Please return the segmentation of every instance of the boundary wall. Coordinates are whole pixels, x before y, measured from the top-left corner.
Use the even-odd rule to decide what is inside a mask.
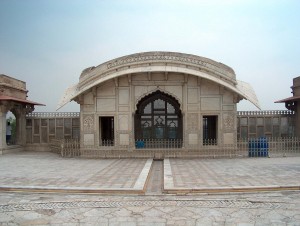
[[[50,145],[52,140],[59,139],[80,139],[80,112],[34,112],[26,115],[26,150],[46,151],[50,151]],[[281,110],[272,110],[268,111],[237,111],[237,140],[252,138],[267,137],[267,138],[294,137],[295,135],[295,115],[293,111]]]
[[[80,135],[80,112],[34,112],[26,115],[26,146],[25,150],[44,151],[50,151],[50,145],[52,139],[79,139]]]
[[[265,137],[276,137],[274,138],[283,137],[295,137],[295,114],[293,111],[283,110],[270,110],[268,111],[237,111],[237,118],[238,121],[237,126],[237,130],[238,139],[254,138]]]

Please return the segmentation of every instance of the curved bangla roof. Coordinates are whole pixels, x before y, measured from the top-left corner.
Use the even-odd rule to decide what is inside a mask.
[[[248,100],[260,109],[259,102],[253,89],[248,83],[236,80],[236,76],[233,69],[223,64],[203,57],[187,54],[172,52],[144,52],[125,56],[108,61],[95,67],[90,67],[84,70],[83,71],[80,76],[79,83],[68,88],[65,92],[57,106],[57,110],[69,102],[76,99],[79,96],[91,88],[111,79],[128,74],[132,74],[146,72],[174,72],[193,75],[199,77],[210,80],[223,86],[236,93],[241,96],[241,98]]]

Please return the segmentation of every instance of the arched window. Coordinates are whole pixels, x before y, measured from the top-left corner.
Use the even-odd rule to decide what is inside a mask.
[[[145,97],[139,102],[137,106],[137,110],[135,116],[135,140],[146,140],[156,142],[162,142],[162,140],[169,142],[182,140],[182,116],[180,108],[180,105],[176,99],[169,95],[161,92],[157,91]],[[180,144],[181,147],[181,141]]]

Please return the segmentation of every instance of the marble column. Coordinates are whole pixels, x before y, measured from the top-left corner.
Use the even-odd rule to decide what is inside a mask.
[[[34,107],[33,106],[25,105],[20,105],[18,106],[13,108],[12,111],[14,114],[16,118],[16,144],[21,145],[26,145],[26,115],[27,113],[31,113],[34,109]]]
[[[8,111],[8,107],[5,104],[1,103],[0,108],[0,133],[1,131],[0,138],[0,155],[2,155],[3,151],[7,146],[6,141],[6,115]]]

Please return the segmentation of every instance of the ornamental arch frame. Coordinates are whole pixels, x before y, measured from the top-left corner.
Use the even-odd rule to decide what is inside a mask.
[[[145,93],[138,97],[135,101],[135,109],[133,110],[137,111],[138,109],[138,104],[145,98],[153,93],[158,92],[158,91],[165,94],[166,95],[170,96],[176,100],[181,107],[181,110],[183,113],[182,104],[183,106],[182,101],[179,97],[178,99],[178,96],[174,93],[170,92],[166,90],[161,89],[158,85],[157,87],[151,90],[146,93]]]
[[[172,96],[158,90],[145,96],[139,101],[137,105],[137,109],[134,116],[135,140],[156,140],[181,141],[183,137],[182,114],[180,103]]]

